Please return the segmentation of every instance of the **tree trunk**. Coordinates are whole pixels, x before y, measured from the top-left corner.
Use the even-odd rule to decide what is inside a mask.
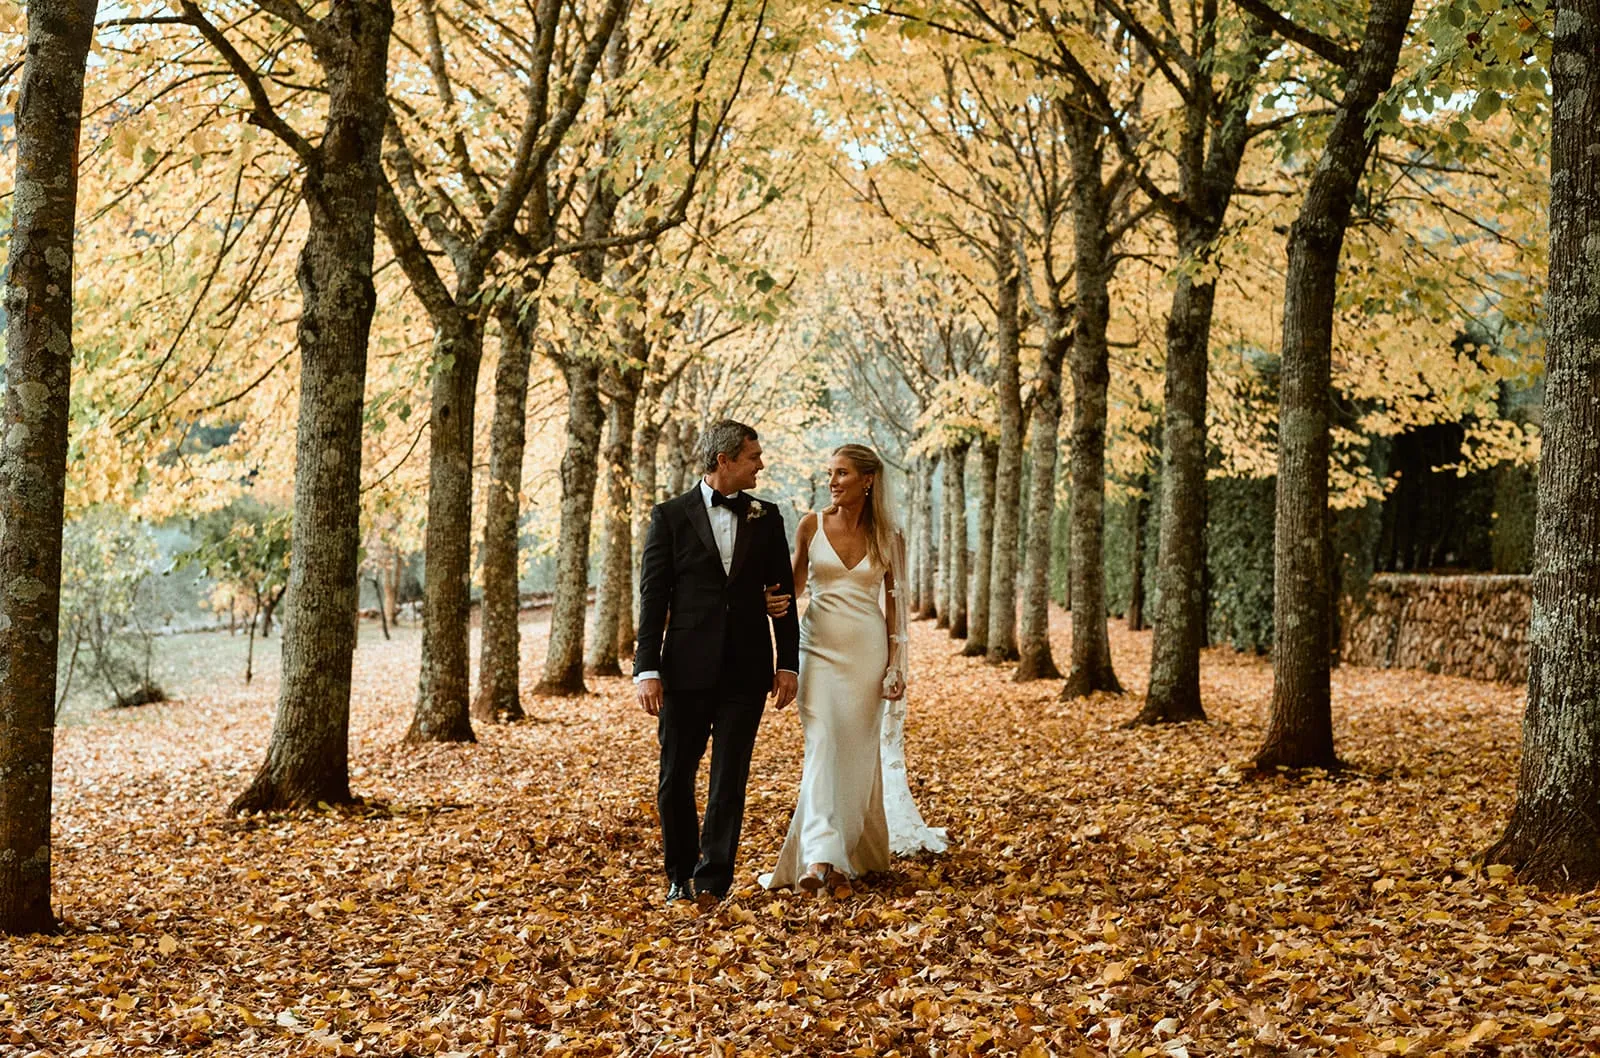
[[[360,486],[363,403],[369,332],[376,299],[372,278],[377,196],[382,177],[380,151],[387,114],[387,55],[393,12],[388,0],[336,0],[321,21],[339,43],[337,52],[317,55],[327,83],[327,117],[315,164],[309,167],[301,193],[309,212],[308,233],[296,273],[304,302],[299,326],[300,376],[290,567],[281,644],[281,684],[266,760],[248,788],[231,804],[231,812],[294,809],[351,802],[348,778],[348,728],[355,632],[351,617],[359,601]]]
[[[604,412],[600,397],[598,363],[580,356],[569,356],[563,366],[568,389],[567,443],[560,470],[562,493],[556,581],[549,643],[543,677],[535,693],[568,696],[586,693],[583,671],[583,638],[588,599],[588,577],[591,530]]]
[[[678,468],[686,442],[683,437],[683,428],[676,415],[676,409],[668,408],[664,415],[664,422],[661,428],[661,448],[666,454],[666,474],[665,487],[668,498],[679,495],[686,489],[680,486]],[[642,535],[639,542],[642,549]]]
[[[973,557],[974,580],[966,646],[963,651],[963,656],[986,657],[991,597],[992,560],[994,549],[994,515],[998,458],[998,445],[994,440],[986,438],[979,445],[979,511],[976,547]]]
[[[653,449],[650,482],[646,483],[634,474],[639,430],[639,407],[644,394],[644,385],[650,348],[645,330],[627,324],[627,351],[633,367],[622,376],[632,396],[628,442],[620,455],[623,490],[612,498],[624,504],[619,516],[626,521],[624,546],[616,560],[620,567],[621,584],[616,624],[619,664],[625,675],[627,670],[621,663],[632,657],[636,638],[637,598],[635,570],[639,567],[635,555],[642,556],[642,541],[635,538],[646,531],[647,526],[639,523],[649,517],[649,506],[641,507],[641,496],[648,500],[654,492]]]
[[[990,664],[1002,664],[1018,661],[1016,601],[1017,562],[1020,531],[1020,494],[1023,448],[1020,374],[1019,276],[1015,264],[1008,258],[997,265],[996,316],[996,362],[995,385],[999,401],[1000,421],[993,512],[993,527],[986,656]]]
[[[253,678],[253,649],[257,626],[261,610],[259,597],[256,602],[251,614],[247,629],[247,650],[246,669],[243,680],[248,688]]]
[[[948,449],[944,458],[945,476],[944,480],[947,529],[945,536],[945,551],[950,572],[949,593],[950,604],[949,634],[952,639],[966,639],[969,631],[969,570],[965,475],[970,442]]]
[[[1062,363],[1075,339],[1062,319],[1050,323],[1039,365],[1031,431],[1029,504],[1024,565],[1022,613],[1019,634],[1019,663],[1013,677],[1016,682],[1061,678],[1049,640],[1050,567],[1061,410]]]
[[[1100,691],[1121,693],[1123,689],[1113,670],[1109,644],[1104,565],[1105,436],[1109,369],[1104,321],[1086,329],[1082,324],[1085,308],[1080,271],[1079,335],[1070,358],[1073,394],[1073,421],[1070,450],[1071,497],[1069,535],[1069,595],[1072,631],[1070,671],[1060,697],[1069,700]],[[1108,320],[1108,298],[1090,309]],[[1098,350],[1083,348],[1087,337]]]
[[[1164,409],[1157,578],[1159,589],[1154,628],[1150,682],[1136,724],[1206,720],[1200,692],[1200,655],[1205,639],[1204,593],[1206,485],[1206,417],[1209,335],[1215,290],[1214,283],[1196,283],[1189,268],[1179,272],[1167,326],[1167,363],[1164,384]],[[1180,243],[1180,258],[1190,260],[1209,246],[1213,235],[1189,229]]]
[[[397,550],[391,549],[389,560],[385,567],[384,573],[386,584],[385,602],[388,609],[388,619],[391,626],[398,626],[399,611],[400,603],[399,599],[402,576],[402,557]]]
[[[939,544],[933,554],[934,574],[934,602],[935,628],[948,631],[949,625],[951,592],[950,577],[950,557],[947,545],[950,538],[950,514],[947,490],[942,495],[935,518],[936,534]],[[930,471],[930,493],[932,483],[938,471]],[[948,452],[940,454],[939,466],[944,468],[943,455]],[[948,479],[948,470],[943,474]]]
[[[906,476],[906,572],[910,579],[910,619],[917,619],[922,613],[922,555],[923,549],[922,526],[922,464],[913,458]]]
[[[631,614],[632,578],[632,486],[631,463],[637,392],[626,378],[606,414],[606,438],[599,465],[605,487],[605,504],[602,520],[605,530],[601,546],[601,567],[596,600],[593,634],[589,638],[586,665],[588,673],[598,676],[621,676],[622,672],[619,659],[623,641],[621,637],[624,613]]]
[[[8,320],[6,370],[0,450],[0,935],[52,931],[56,924],[50,905],[52,783],[63,520],[72,355],[73,249],[78,188],[78,153],[86,62],[96,14],[95,0],[34,0],[27,8],[27,55],[15,117],[16,169],[4,303]]]
[[[1157,576],[1160,587],[1152,648],[1151,674],[1145,700],[1135,724],[1205,720],[1200,688],[1200,652],[1207,642],[1206,547],[1206,430],[1209,339],[1215,301],[1215,281],[1196,278],[1208,274],[1201,267],[1180,267],[1168,318],[1162,442],[1162,483]],[[1219,98],[1208,77],[1197,85],[1186,111],[1179,175],[1180,195],[1188,207],[1175,218],[1180,260],[1198,266],[1222,230],[1249,137],[1248,119],[1255,93],[1233,90],[1219,115],[1213,112]],[[1264,60],[1270,45],[1261,37],[1249,53],[1256,64]]]
[[[1373,0],[1366,30],[1320,159],[1290,235],[1284,306],[1275,528],[1274,683],[1269,729],[1255,760],[1259,767],[1337,767],[1331,720],[1330,669],[1331,646],[1328,496],[1330,435],[1331,337],[1340,254],[1355,195],[1372,146],[1368,125],[1369,111],[1392,81],[1413,0]],[[1165,551],[1167,527],[1164,509],[1162,531]],[[1163,493],[1174,486],[1164,479]]]
[[[936,584],[939,546],[933,508],[933,484],[937,460],[932,456],[920,459],[917,464],[917,498],[918,536],[920,543],[917,569],[917,606],[912,617],[919,620],[935,619],[937,615]]]
[[[658,477],[657,462],[662,436],[662,424],[655,419],[652,400],[636,412],[633,459],[634,488],[633,493],[633,517],[631,569],[638,570],[642,563],[643,548],[651,509],[657,502]],[[637,622],[638,606],[637,584],[630,590],[632,619]],[[637,634],[625,637],[630,646]]]
[[[543,286],[542,277],[524,290],[526,302],[513,301],[497,311],[500,339],[500,356],[496,372],[488,489],[482,550],[483,590],[478,694],[472,703],[471,718],[485,722],[515,722],[526,718],[520,700],[520,498],[526,434],[526,413],[533,339],[537,324],[538,303],[535,292]]]
[[[567,442],[561,465],[562,494],[556,583],[551,618],[551,629],[543,676],[535,691],[545,695],[568,696],[586,693],[583,670],[585,618],[588,605],[588,577],[591,529],[605,415],[600,394],[600,368],[598,359],[586,350],[573,347],[560,360],[568,389]],[[619,199],[599,173],[591,181],[589,202],[582,217],[581,232],[584,239],[602,239],[611,229]],[[578,255],[575,270],[592,285],[604,279],[605,251],[591,250]],[[600,334],[600,320],[591,311],[587,329],[590,336]]]
[[[1559,0],[1554,20],[1549,283],[1547,299],[1546,416],[1539,476],[1529,683],[1517,801],[1504,835],[1482,855],[1487,862],[1512,864],[1525,882],[1571,891],[1589,890],[1600,883],[1600,659],[1600,437],[1600,233],[1600,66],[1600,0]]]
[[[262,637],[267,639],[277,609],[287,593],[287,583],[272,593],[266,598],[263,608],[263,624]],[[359,569],[358,567],[357,582],[357,604],[359,609]]]
[[[390,625],[384,598],[384,589],[381,571],[374,569],[371,581],[378,604],[377,608],[380,619],[380,626],[385,641],[391,640]]]
[[[935,628],[945,630],[949,629],[951,598],[952,594],[951,581],[952,574],[948,544],[951,534],[951,514],[946,493],[940,504],[937,515],[938,535],[941,545],[935,552],[935,589],[934,594]]]
[[[1137,492],[1130,504],[1130,578],[1129,599],[1126,617],[1129,631],[1137,632],[1145,630],[1144,615],[1145,590],[1144,579],[1144,567],[1146,559],[1146,523],[1148,511],[1149,474],[1140,474],[1136,486]]]
[[[476,391],[483,344],[483,326],[474,306],[437,322],[431,402],[429,484],[425,540],[422,649],[419,695],[413,722],[404,740],[409,743],[476,741],[470,722],[470,665],[471,501]]]
[[[1072,627],[1070,672],[1060,695],[1066,701],[1100,691],[1122,692],[1112,665],[1109,646],[1104,563],[1105,437],[1108,405],[1110,284],[1114,270],[1109,230],[1111,204],[1103,176],[1104,141],[1099,123],[1075,112],[1065,123],[1071,151],[1076,298],[1076,335],[1067,358],[1072,382],[1068,593]]]

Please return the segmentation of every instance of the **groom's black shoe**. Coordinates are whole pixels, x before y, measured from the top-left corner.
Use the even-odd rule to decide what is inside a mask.
[[[722,896],[709,889],[702,889],[697,887],[694,900],[700,911],[709,912],[721,901]]]
[[[670,884],[664,901],[669,905],[678,901],[688,901],[693,900],[688,885],[674,882]]]

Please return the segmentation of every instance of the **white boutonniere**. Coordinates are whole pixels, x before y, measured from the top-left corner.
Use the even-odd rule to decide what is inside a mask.
[[[766,512],[765,507],[758,501],[752,500],[749,504],[747,510],[747,520],[754,520],[763,517]]]

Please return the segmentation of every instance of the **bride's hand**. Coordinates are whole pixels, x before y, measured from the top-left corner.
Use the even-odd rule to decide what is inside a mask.
[[[885,674],[882,691],[884,699],[894,701],[900,700],[905,695],[906,685],[902,674],[895,669]]]
[[[768,616],[775,618],[782,617],[787,614],[792,599],[792,595],[780,593],[780,585],[775,584],[765,587],[765,603]]]

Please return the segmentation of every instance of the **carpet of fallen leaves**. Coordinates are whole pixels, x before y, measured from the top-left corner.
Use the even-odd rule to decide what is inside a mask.
[[[415,642],[362,646],[352,730],[353,786],[387,811],[234,819],[223,811],[260,759],[270,724],[273,684],[98,717],[62,731],[58,745],[56,879],[62,936],[0,941],[0,1052],[11,1054],[388,1054],[1333,1055],[1590,1054],[1600,1050],[1600,896],[1558,897],[1521,888],[1504,869],[1472,870],[1466,859],[1490,840],[1510,809],[1519,738],[1520,689],[1415,673],[1349,669],[1335,673],[1337,739],[1350,771],[1295,780],[1241,770],[1262,735],[1271,671],[1261,659],[1209,652],[1203,674],[1210,724],[1123,731],[1136,696],[1058,703],[1058,681],[1013,685],[1007,672],[956,656],[944,635],[925,623],[912,631],[919,668],[908,740],[914,787],[929,822],[950,828],[955,847],[824,897],[763,893],[753,879],[777,854],[798,778],[801,742],[794,714],[769,712],[757,753],[736,893],[711,915],[660,906],[653,723],[637,711],[625,680],[598,680],[595,695],[573,700],[527,699],[539,722],[480,730],[476,746],[402,748],[416,681]],[[1116,629],[1112,643],[1120,677],[1131,689],[1144,686],[1150,638]],[[1057,613],[1057,658],[1066,658],[1066,615]],[[544,643],[527,636],[530,683]]]

